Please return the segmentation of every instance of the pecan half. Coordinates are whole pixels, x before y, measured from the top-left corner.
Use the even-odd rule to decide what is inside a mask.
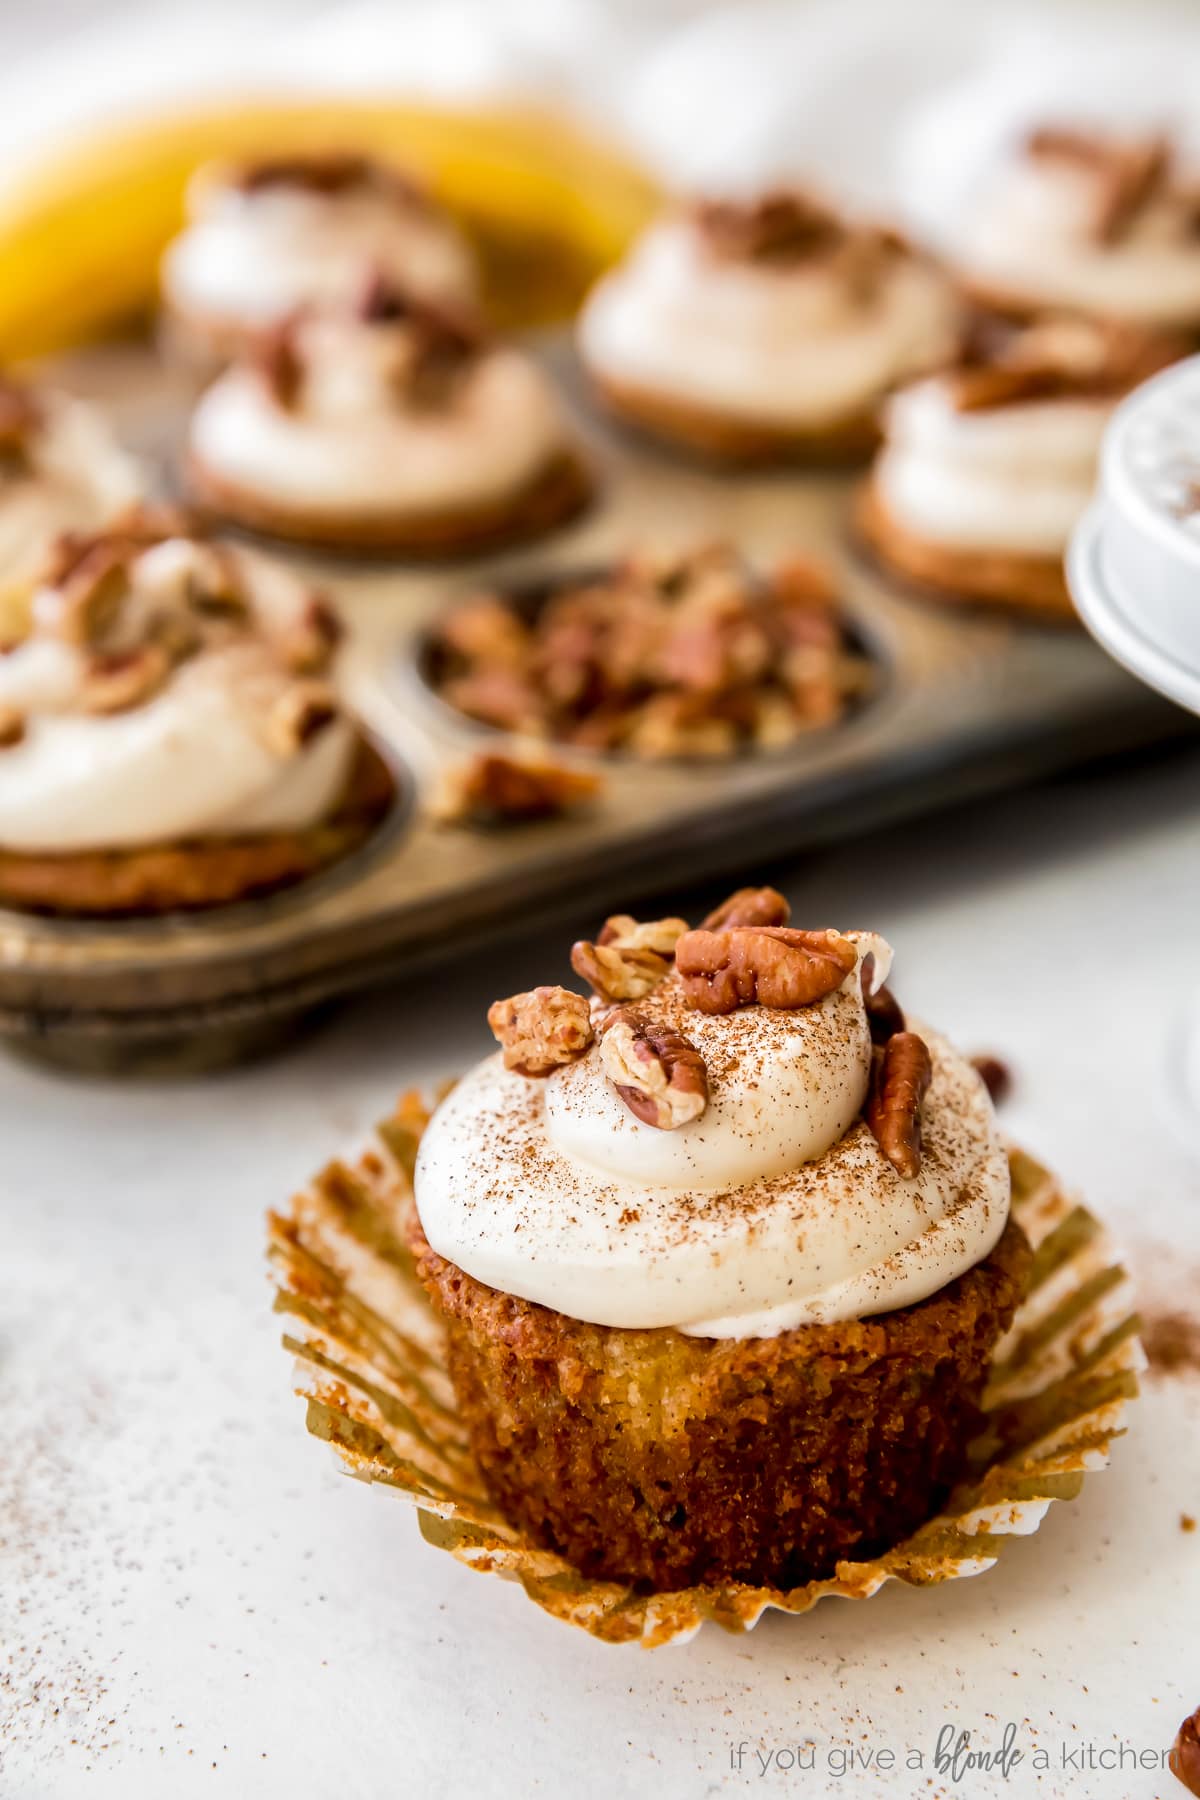
[[[339,710],[335,692],[327,683],[317,680],[299,681],[283,691],[263,722],[268,746],[281,756],[294,755],[334,721]]]
[[[857,947],[835,931],[768,927],[739,926],[716,931],[703,929],[686,933],[676,944],[676,966],[690,1004],[701,1011],[720,1015],[754,1003],[776,1009],[792,1009],[811,1004],[832,993],[857,966]]]
[[[709,931],[739,926],[785,926],[790,918],[790,905],[784,896],[772,887],[747,887],[739,888],[704,918],[701,929]]]
[[[687,921],[675,916],[647,922],[639,922],[631,915],[611,915],[606,921],[596,941],[599,945],[620,950],[651,950],[666,960],[672,958],[678,939],[689,929]]]
[[[555,1068],[575,1061],[587,1051],[594,1038],[588,1003],[584,997],[558,986],[546,985],[495,1002],[488,1008],[488,1024],[503,1049],[504,1067],[534,1079],[548,1076]]]
[[[1168,1764],[1170,1771],[1188,1792],[1200,1798],[1200,1707],[1184,1721],[1180,1727],[1169,1755]]]
[[[673,1030],[644,1018],[631,1008],[621,1007],[609,1015],[602,1028],[600,1058],[604,1072],[629,1110],[644,1123],[662,1130],[676,1129],[701,1116],[709,1101],[707,1069],[701,1054],[689,1040]]]
[[[10,706],[0,706],[0,750],[15,747],[24,739],[26,727],[24,716],[16,709]]]
[[[572,967],[604,1003],[642,999],[669,973],[670,964],[664,956],[652,948],[635,946],[623,947],[580,939],[573,945],[570,958]]]
[[[173,667],[173,659],[169,650],[162,644],[150,643],[129,650],[105,655],[97,654],[91,658],[81,687],[80,704],[83,711],[92,714],[109,714],[127,710],[147,702],[165,682]]]
[[[866,1118],[884,1156],[904,1179],[913,1178],[919,1173],[922,1155],[921,1106],[932,1077],[932,1063],[927,1045],[919,1035],[906,1030],[891,1036],[875,1054]]]
[[[885,983],[876,992],[871,991],[875,960],[873,954],[869,953],[863,959],[860,971],[864,1004],[872,1041],[876,1046],[884,1044],[893,1036],[906,1030],[904,1013]]]

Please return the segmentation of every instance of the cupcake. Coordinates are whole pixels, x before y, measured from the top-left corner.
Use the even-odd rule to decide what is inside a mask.
[[[131,504],[142,492],[142,475],[135,461],[119,448],[101,417],[85,403],[60,392],[34,387],[0,375],[0,639],[18,636],[25,625],[24,609],[31,583],[55,538],[65,530],[95,530]]]
[[[796,557],[762,578],[729,546],[719,543],[668,554],[639,553],[584,579],[560,579],[530,607],[525,596],[486,591],[451,610],[434,628],[429,669],[436,689],[448,703],[480,723],[589,750],[615,751],[648,758],[719,758],[747,750],[782,748],[842,719],[873,687],[873,666],[852,633],[831,574],[819,564]]]
[[[1091,499],[1104,429],[1119,398],[1184,351],[1179,339],[1133,326],[1059,317],[1020,330],[992,324],[977,331],[956,367],[922,379],[892,398],[885,415],[885,442],[859,503],[859,521],[865,539],[887,568],[947,598],[989,601],[1033,612],[1074,618],[1061,561],[1072,532]]]
[[[24,641],[0,660],[0,903],[72,915],[150,914],[217,905],[272,891],[321,870],[363,842],[391,803],[391,778],[343,710],[328,677],[339,628],[324,602],[283,568],[196,536],[181,517],[140,512],[101,535],[63,537],[33,599],[33,627]]]
[[[603,279],[585,303],[579,326],[579,351],[598,392],[617,415],[673,444],[723,458],[771,461],[795,455],[833,456],[866,453],[876,440],[876,404],[889,389],[953,352],[957,307],[946,278],[889,232],[851,222],[803,193],[786,192],[753,201],[709,200],[675,212],[650,227],[625,262]]]
[[[475,299],[476,279],[472,256],[451,220],[407,176],[358,154],[294,155],[202,168],[188,190],[188,225],[167,249],[160,274],[169,337],[202,360],[227,358],[301,307],[345,305],[354,299],[369,269],[377,268],[409,290],[438,303],[468,305]]]
[[[984,183],[961,228],[954,258],[963,280],[978,300],[1022,316],[1051,307],[1197,334],[1200,323],[1200,185],[1178,168],[1168,143],[1159,138],[1135,139],[1048,126],[1035,130],[1018,143]]]
[[[434,308],[382,280],[372,280],[352,311],[298,315],[219,377],[201,398],[191,421],[188,443],[189,479],[194,498],[210,512],[248,529],[339,550],[455,555],[525,538],[553,527],[578,511],[588,496],[588,479],[548,381],[533,361],[516,348],[492,341],[462,316]]]
[[[547,985],[494,1004],[488,1018],[503,1048],[466,1075],[435,1112],[418,1146],[411,1244],[419,1274],[445,1327],[447,1364],[474,1458],[508,1523],[585,1574],[656,1591],[739,1580],[786,1590],[895,1545],[935,1512],[966,1469],[988,1365],[1025,1289],[1031,1252],[1011,1213],[1010,1167],[982,1079],[939,1033],[906,1021],[885,986],[892,952],[875,933],[791,928],[786,903],[773,889],[742,889],[694,931],[681,919],[610,918],[596,941],[575,944],[571,964],[592,995]]]

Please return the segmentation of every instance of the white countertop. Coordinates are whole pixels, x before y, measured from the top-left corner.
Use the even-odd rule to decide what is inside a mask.
[[[189,1084],[95,1084],[0,1060],[0,1793],[4,1800],[225,1796],[647,1795],[657,1800],[740,1790],[819,1795],[1039,1795],[1142,1800],[1184,1792],[1164,1770],[1087,1768],[1102,1750],[1163,1751],[1200,1697],[1200,1531],[1185,1536],[1179,1515],[1200,1513],[1200,1377],[1150,1384],[1111,1468],[980,1578],[922,1592],[893,1586],[866,1604],[827,1603],[800,1620],[773,1615],[742,1639],[708,1627],[688,1645],[653,1653],[602,1646],[541,1614],[516,1587],[467,1571],[423,1543],[407,1505],[343,1477],[328,1450],[307,1437],[262,1266],[262,1212],[385,1110],[400,1086],[452,1071],[488,1047],[483,1005],[496,994],[566,973],[565,958],[527,944],[499,965],[484,956],[357,1004],[279,1061]],[[1200,1305],[1200,1168],[1165,1124],[1167,1040],[1192,979],[1200,996],[1200,755],[1057,783],[818,855],[784,876],[802,921],[879,927],[896,945],[898,993],[970,1050],[999,1050],[1019,1077],[1005,1123],[1116,1226],[1149,1276],[1148,1306]],[[1023,1764],[952,1780],[932,1766],[937,1731],[948,1721],[994,1751],[1013,1720]]]

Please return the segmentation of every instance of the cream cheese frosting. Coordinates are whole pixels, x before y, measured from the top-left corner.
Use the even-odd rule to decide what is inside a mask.
[[[889,514],[909,531],[954,547],[1053,557],[1061,554],[1091,498],[1103,433],[1116,401],[1077,397],[1048,398],[966,412],[957,408],[949,377],[930,377],[892,398],[885,414],[886,443],[875,465],[873,480]]]
[[[462,1080],[438,1109],[422,1139],[416,1170],[416,1200],[424,1233],[433,1249],[490,1286],[598,1325],[633,1328],[669,1327],[707,1339],[771,1336],[804,1324],[870,1316],[921,1300],[987,1257],[1003,1232],[1009,1209],[1007,1158],[979,1075],[937,1034],[921,1028],[934,1066],[923,1114],[924,1156],[917,1176],[901,1178],[860,1116],[868,1088],[871,1042],[857,966],[838,989],[815,1005],[784,1011],[755,1005],[714,1017],[689,1008],[677,977],[669,975],[648,1000],[657,1021],[685,1033],[707,1064],[711,1098],[702,1116],[672,1132],[655,1129],[632,1114],[607,1083],[597,1048],[538,1082],[504,1069],[501,1055],[490,1056]],[[890,953],[873,934],[848,934],[877,956],[877,977],[885,975]]]
[[[181,315],[196,317],[212,327],[261,331],[303,305],[335,306],[352,302],[369,270],[375,270],[429,299],[466,303],[474,298],[476,281],[471,253],[446,215],[386,180],[364,180],[328,191],[297,181],[280,180],[249,187],[202,170],[189,192],[190,224],[165,252],[161,281],[167,302]]]
[[[1165,182],[1148,196],[1115,239],[1107,240],[1095,228],[1101,168],[1067,157],[1033,155],[1021,146],[992,176],[963,221],[955,259],[969,279],[1039,306],[1063,306],[1151,325],[1186,327],[1200,322],[1200,234],[1196,229],[1196,198]]]
[[[522,491],[538,477],[565,445],[565,427],[552,388],[536,364],[514,348],[485,345],[465,366],[443,404],[415,405],[403,396],[405,362],[416,353],[411,329],[403,323],[378,323],[347,317],[320,317],[302,322],[296,331],[303,378],[293,403],[283,404],[259,367],[247,363],[227,370],[203,395],[192,418],[189,443],[192,454],[203,469],[288,511],[386,516],[463,510]]]
[[[578,325],[581,354],[597,375],[766,425],[817,430],[868,408],[890,387],[943,359],[953,348],[957,309],[947,283],[933,267],[910,255],[890,256],[868,301],[854,294],[836,263],[818,258],[777,265],[713,257],[693,220],[681,214],[650,227],[625,263],[603,279],[587,300]]]
[[[43,587],[35,597],[35,631],[0,660],[0,708],[23,718],[23,736],[0,754],[0,847],[20,853],[62,853],[307,828],[330,814],[347,781],[355,739],[350,720],[339,714],[304,743],[285,751],[264,729],[264,722],[294,681],[271,647],[270,636],[302,616],[312,597],[289,572],[234,551],[255,617],[256,631],[203,647],[177,665],[161,688],[139,704],[99,715],[82,710],[90,666],[87,647],[56,632],[59,591]],[[131,604],[144,611],[167,605],[186,580],[198,547],[189,539],[168,539],[143,551],[130,567]]]
[[[144,474],[137,462],[118,445],[104,419],[88,404],[60,392],[36,391],[37,422],[30,431],[20,460],[10,471],[0,470],[0,591],[32,581],[52,540],[65,530],[96,530],[139,498],[144,490]]]

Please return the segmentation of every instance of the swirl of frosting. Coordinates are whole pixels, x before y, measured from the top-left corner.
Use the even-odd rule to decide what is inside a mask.
[[[596,374],[770,426],[817,430],[868,408],[892,385],[942,361],[953,349],[957,311],[948,283],[934,268],[897,248],[879,246],[870,267],[817,241],[812,254],[758,258],[717,253],[696,217],[678,214],[650,227],[623,264],[600,282],[586,302],[579,324],[580,352]]]
[[[551,386],[534,363],[516,349],[482,343],[458,347],[442,361],[439,346],[428,342],[422,318],[331,316],[305,318],[294,327],[289,355],[295,359],[286,386],[260,364],[247,363],[230,368],[203,394],[190,423],[190,449],[199,467],[286,510],[385,516],[455,510],[520,492],[537,478],[565,445],[565,428]]]
[[[885,447],[876,465],[875,485],[889,513],[906,529],[934,541],[968,550],[994,550],[1039,557],[1059,557],[1092,495],[1103,432],[1121,396],[1181,353],[1175,336],[1125,325],[1058,318],[1021,330],[981,327],[979,342],[967,346],[961,366],[922,380],[891,399],[885,415]]]
[[[19,587],[32,581],[52,541],[64,530],[96,530],[140,497],[144,476],[136,461],[119,447],[102,417],[88,405],[61,392],[21,388],[0,378],[0,588]]]
[[[752,1005],[718,1017],[690,1011],[674,975],[638,1005],[660,1023],[685,1033],[707,1064],[711,1100],[701,1116],[673,1131],[656,1130],[624,1107],[607,1085],[596,1048],[537,1083],[504,1069],[500,1056],[489,1057],[462,1080],[438,1110],[423,1137],[416,1168],[416,1198],[423,1229],[433,1249],[488,1285],[598,1325],[633,1328],[673,1327],[687,1335],[717,1338],[768,1337],[807,1323],[862,1317],[916,1302],[950,1282],[990,1253],[1005,1226],[1010,1202],[1007,1163],[988,1096],[976,1072],[939,1036],[923,1030],[934,1068],[922,1118],[924,1152],[919,1174],[904,1180],[886,1159],[862,1117],[872,1055],[859,968],[817,1005],[786,1012]],[[873,934],[847,934],[876,957],[876,976],[885,975],[890,953]]]
[[[304,305],[337,306],[353,300],[368,269],[376,269],[430,299],[463,303],[473,299],[476,285],[472,256],[448,217],[403,179],[360,157],[308,157],[232,170],[207,168],[199,171],[188,191],[189,225],[167,250],[160,275],[167,303],[181,315],[197,317],[216,330],[261,330]]]
[[[0,754],[0,845],[13,852],[60,853],[302,829],[332,812],[347,782],[355,732],[323,685],[298,674],[288,658],[312,670],[328,652],[322,629],[313,630],[313,597],[287,570],[246,553],[171,536],[129,547],[119,611],[92,639],[64,616],[72,573],[34,596],[34,632],[0,661],[0,713],[19,722],[19,734]],[[207,593],[219,591],[222,608],[230,601],[231,580],[249,615],[207,617]],[[145,665],[146,692],[112,696],[110,682],[136,678]],[[83,547],[94,557],[120,541],[115,534]],[[198,594],[204,618],[194,630],[191,603]]]
[[[1196,190],[1174,176],[1163,145],[1123,143],[1064,131],[1046,130],[1033,133],[992,175],[962,224],[955,259],[969,280],[1032,305],[1069,307],[1150,325],[1188,328],[1200,321],[1200,244]]]

